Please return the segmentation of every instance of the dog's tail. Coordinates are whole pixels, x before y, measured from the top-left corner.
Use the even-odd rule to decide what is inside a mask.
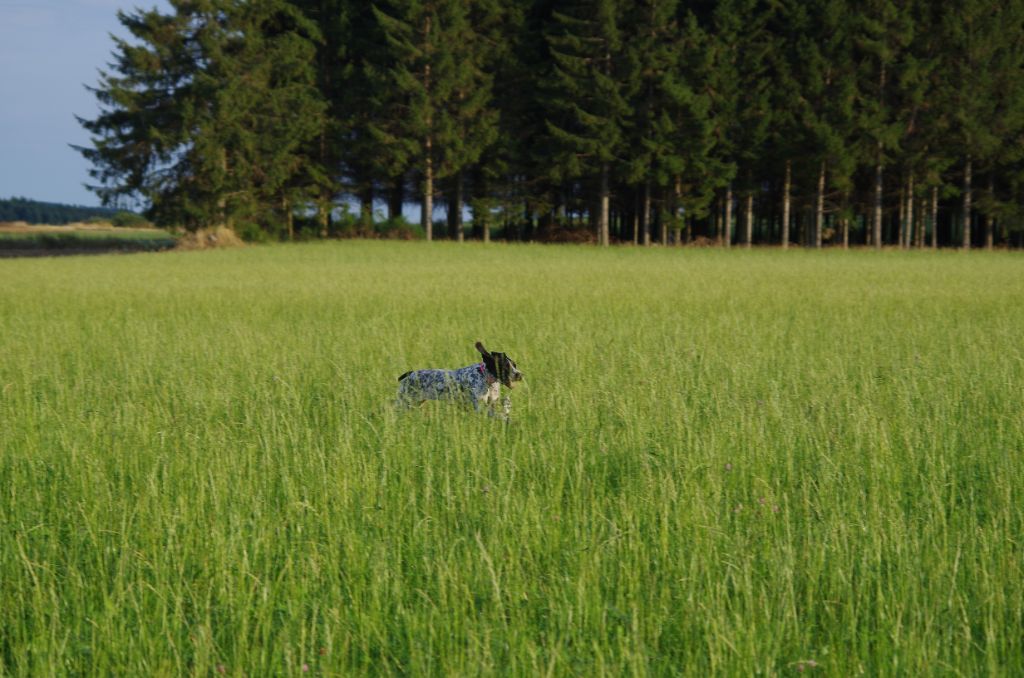
[[[409,371],[402,374],[402,375],[398,377],[398,382],[402,381],[411,374],[412,374],[413,371]]]

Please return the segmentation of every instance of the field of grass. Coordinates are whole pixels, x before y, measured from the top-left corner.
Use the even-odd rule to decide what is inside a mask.
[[[78,252],[109,251],[152,251],[166,249],[175,246],[176,238],[166,231],[154,228],[117,228],[107,225],[80,224],[63,226],[0,225],[0,253],[15,254],[30,252],[58,253],[71,250]]]
[[[1024,257],[1008,254],[660,250],[353,242],[0,263],[0,675],[580,675],[818,675],[822,676],[1023,675],[1024,667]],[[456,367],[476,362],[475,339],[514,357],[528,382],[514,392],[511,424],[435,404],[401,416],[391,409],[398,374],[417,367]]]

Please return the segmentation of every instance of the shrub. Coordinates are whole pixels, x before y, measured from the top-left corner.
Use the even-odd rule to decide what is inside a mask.
[[[144,216],[132,212],[124,211],[119,211],[112,216],[109,221],[113,226],[118,227],[145,228],[153,226]]]
[[[424,238],[425,236],[422,226],[410,222],[402,215],[377,222],[374,226],[374,232],[377,237],[388,239],[411,240]]]

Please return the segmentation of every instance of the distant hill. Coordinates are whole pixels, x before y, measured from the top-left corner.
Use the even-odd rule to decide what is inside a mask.
[[[0,222],[9,221],[22,221],[32,224],[44,224],[59,225],[77,222],[83,222],[95,218],[111,220],[123,211],[107,208],[79,206],[37,201],[21,197],[13,197],[8,199],[0,199]]]

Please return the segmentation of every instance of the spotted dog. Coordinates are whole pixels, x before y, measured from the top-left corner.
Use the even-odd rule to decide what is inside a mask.
[[[507,420],[512,406],[507,396],[501,397],[500,384],[512,389],[514,383],[522,380],[523,376],[512,359],[502,352],[488,352],[480,341],[474,345],[482,357],[482,362],[453,370],[435,369],[425,369],[406,372],[398,378],[399,384],[396,404],[401,410],[417,406],[428,400],[439,400],[454,401],[471,405],[478,413],[486,409],[490,416],[497,416]],[[501,412],[497,413],[495,407],[501,399]]]

